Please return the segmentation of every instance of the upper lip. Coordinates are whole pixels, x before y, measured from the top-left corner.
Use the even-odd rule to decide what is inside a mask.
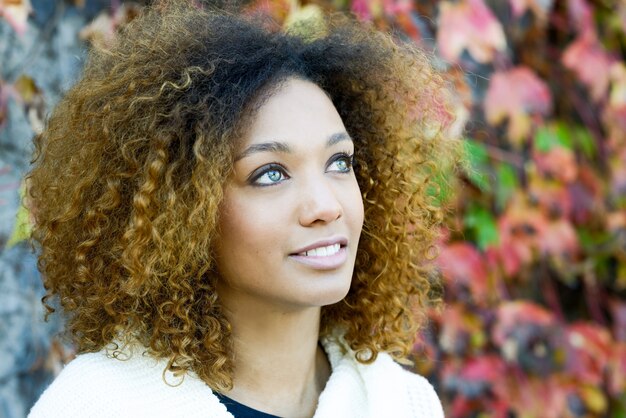
[[[341,247],[346,246],[348,242],[347,238],[342,236],[333,237],[317,241],[305,247],[303,247],[293,252],[292,254],[299,254],[316,248],[323,247],[331,245],[340,244]]]

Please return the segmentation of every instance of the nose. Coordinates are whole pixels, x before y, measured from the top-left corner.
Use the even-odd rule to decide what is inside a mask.
[[[301,203],[300,208],[299,223],[303,226],[312,226],[318,224],[325,224],[335,221],[343,216],[343,208],[338,198],[338,191],[334,189],[328,181],[320,180],[308,182],[307,186],[302,188],[300,194],[300,199]]]

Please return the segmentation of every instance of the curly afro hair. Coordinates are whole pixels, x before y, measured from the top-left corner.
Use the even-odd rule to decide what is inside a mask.
[[[431,57],[413,45],[403,44],[348,16],[327,15],[321,23],[290,32],[239,14],[192,6],[183,0],[157,2],[125,27],[109,47],[91,51],[82,77],[65,95],[50,116],[43,132],[36,136],[32,170],[28,173],[29,203],[34,218],[33,239],[40,252],[38,264],[47,292],[44,302],[50,314],[59,305],[67,317],[67,330],[79,352],[94,352],[113,344],[141,342],[154,357],[169,359],[168,369],[183,373],[191,370],[214,389],[222,391],[232,387],[233,362],[230,325],[222,312],[216,291],[213,254],[219,205],[233,162],[233,146],[257,106],[291,76],[314,82],[329,95],[355,144],[358,161],[356,172],[365,207],[365,219],[350,291],[342,302],[322,308],[322,336],[339,327],[361,362],[373,361],[382,350],[400,359],[408,354],[428,306],[433,304],[433,248],[442,214],[430,189],[446,158],[456,147],[446,133],[452,118],[447,83],[433,67]]]

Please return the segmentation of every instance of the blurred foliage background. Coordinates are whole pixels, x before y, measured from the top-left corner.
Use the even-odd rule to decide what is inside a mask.
[[[302,0],[221,1],[211,3],[238,9],[241,13],[270,15],[285,27],[328,11],[348,11],[405,42],[413,42],[433,53],[436,65],[447,75],[456,93],[457,132],[463,135],[469,167],[438,180],[440,202],[449,212],[442,234],[438,262],[445,287],[446,309],[431,313],[432,322],[420,335],[414,351],[415,370],[431,379],[443,401],[447,417],[518,418],[626,417],[626,63],[626,0]],[[62,326],[59,319],[44,324],[40,299],[43,293],[28,242],[28,215],[20,205],[23,175],[28,168],[32,135],[42,129],[46,114],[79,74],[89,44],[109,43],[118,28],[134,18],[146,3],[109,0],[0,0],[0,359],[0,417],[21,417],[73,353],[56,335]]]

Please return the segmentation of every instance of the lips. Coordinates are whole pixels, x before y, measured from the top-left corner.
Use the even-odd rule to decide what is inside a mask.
[[[307,246],[294,251],[291,255],[306,255],[307,252],[320,249],[325,247],[336,246],[336,244],[339,244],[340,248],[347,246],[348,242],[347,238],[341,236],[333,237],[315,242]]]
[[[302,248],[289,255],[289,259],[298,263],[317,270],[331,270],[339,268],[346,262],[348,253],[347,246],[348,240],[344,237],[334,237],[334,238],[318,241],[312,244]]]

